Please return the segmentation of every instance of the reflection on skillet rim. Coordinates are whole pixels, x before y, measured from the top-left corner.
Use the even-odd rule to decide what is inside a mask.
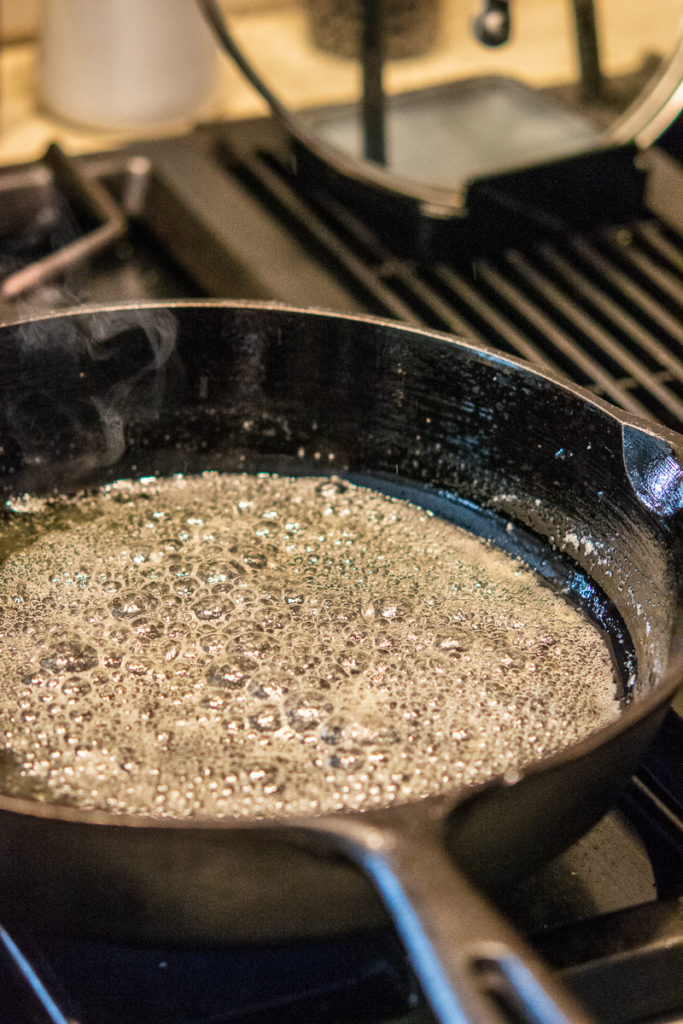
[[[46,803],[0,794],[0,810],[40,818],[78,823],[150,830],[261,830],[265,829],[294,830],[301,826],[329,823],[330,818],[351,820],[358,819],[383,821],[419,806],[424,810],[424,820],[439,820],[474,795],[501,787],[514,786],[523,779],[547,773],[596,750],[662,708],[672,698],[683,678],[683,624],[679,624],[673,639],[669,661],[664,676],[623,707],[617,719],[558,752],[530,763],[512,777],[494,777],[478,786],[457,787],[444,793],[368,811],[336,811],[333,815],[277,818],[209,818],[161,819],[150,816],[119,814]],[[621,426],[650,434],[681,453],[678,461],[683,461],[683,438],[642,418],[625,413],[557,374],[536,368],[522,359],[514,359],[494,350],[445,333],[413,327],[380,318],[312,309],[300,309],[282,304],[233,300],[178,300],[167,302],[130,302],[104,306],[87,305],[53,314],[44,314],[0,326],[0,341],[3,330],[69,318],[131,311],[182,310],[273,311],[300,316],[370,324],[422,340],[457,346],[485,364],[520,370],[598,408]],[[343,477],[354,477],[336,469]]]

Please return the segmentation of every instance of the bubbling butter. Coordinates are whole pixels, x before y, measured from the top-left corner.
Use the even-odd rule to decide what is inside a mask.
[[[16,526],[6,528],[10,553],[0,568],[0,745],[0,790],[34,799],[131,814],[173,817],[275,817],[373,808],[421,798],[506,773],[567,746],[614,719],[619,712],[612,661],[605,639],[591,622],[520,562],[415,505],[333,478],[208,474],[116,482],[87,497],[17,505]],[[12,545],[12,530],[25,539]],[[30,538],[21,524],[30,517]]]

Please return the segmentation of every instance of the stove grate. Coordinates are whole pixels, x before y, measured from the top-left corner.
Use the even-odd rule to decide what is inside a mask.
[[[643,206],[627,221],[590,230],[569,230],[560,236],[526,239],[517,247],[505,247],[499,253],[465,254],[458,244],[428,260],[405,258],[369,221],[336,196],[316,191],[304,197],[287,153],[253,147],[248,153],[219,143],[219,152],[227,169],[286,222],[289,229],[316,249],[323,266],[341,275],[365,301],[370,312],[456,333],[560,372],[604,398],[633,413],[650,416],[675,429],[683,429],[683,237]]]

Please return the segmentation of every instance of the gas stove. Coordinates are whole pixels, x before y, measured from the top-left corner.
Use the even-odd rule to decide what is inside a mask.
[[[225,124],[205,125],[181,138],[136,143],[125,150],[70,160],[53,147],[42,161],[0,171],[0,320],[4,322],[81,303],[205,296],[263,299],[348,312],[375,314],[448,331],[561,371],[604,399],[683,430],[683,304],[680,202],[683,177],[674,143],[642,154],[627,145],[475,183],[467,196],[466,214],[456,220],[386,216],[386,210],[364,206],[347,186],[319,172],[271,118]],[[394,934],[388,930],[284,948],[218,949],[148,949],[50,939],[0,930],[0,1022],[76,1021],[80,1024],[168,1024],[315,1022],[423,1024],[431,1018]],[[683,1020],[683,703],[679,700],[620,802],[587,836],[531,878],[494,899],[582,1000],[600,1023]]]

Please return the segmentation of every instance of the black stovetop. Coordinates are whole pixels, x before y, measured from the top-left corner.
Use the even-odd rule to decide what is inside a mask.
[[[682,239],[675,194],[683,179],[676,157],[663,151],[637,155],[629,146],[602,155],[605,173],[594,163],[542,169],[541,178],[517,176],[480,183],[471,195],[471,216],[445,230],[410,220],[386,223],[310,172],[274,121],[260,120],[202,127],[186,137],[136,144],[123,151],[79,158],[65,171],[61,159],[0,171],[0,272],[4,275],[97,229],[103,213],[96,200],[74,194],[73,175],[103,186],[126,217],[125,231],[92,257],[0,306],[0,320],[81,303],[201,296],[272,299],[299,305],[382,315],[457,333],[560,370],[601,396],[681,430],[683,423]],[[135,949],[13,934],[0,949],[0,1022],[56,1021],[34,996],[40,978],[66,1018],[85,1024],[217,1024],[221,1022],[423,1022],[431,1019],[392,932],[378,932],[296,947],[240,950]],[[683,783],[683,706],[679,701],[619,805],[582,840],[532,878],[497,899],[503,909],[582,997],[598,1020],[618,1024],[683,1016]],[[552,222],[547,215],[548,180],[562,183],[561,208]],[[593,201],[567,194],[571,182],[595,182]]]

